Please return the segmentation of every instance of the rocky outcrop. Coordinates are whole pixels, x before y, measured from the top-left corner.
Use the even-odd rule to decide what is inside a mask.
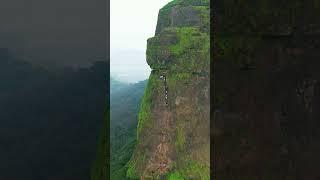
[[[320,148],[320,112],[320,93],[319,88],[320,75],[319,71],[320,65],[319,61],[320,55],[319,1],[285,1],[279,0],[247,2],[241,1],[228,0],[217,2],[214,6],[214,51],[213,56],[214,66],[215,102],[214,127],[212,131],[214,139],[214,170],[215,178],[221,180],[270,180],[315,180],[320,178],[319,168],[315,165],[320,161],[320,156],[318,152]]]
[[[209,38],[209,2],[201,0],[175,0],[164,7],[160,10],[157,27],[155,36],[148,40],[147,57],[147,61],[152,70],[140,109],[137,134],[138,142],[133,155],[128,165],[127,177],[139,179],[161,178],[174,179],[174,178],[197,179],[209,179],[210,155],[210,134],[209,75],[210,56],[209,49],[210,45]]]

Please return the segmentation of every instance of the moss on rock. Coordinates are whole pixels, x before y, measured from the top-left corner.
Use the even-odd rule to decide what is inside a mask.
[[[139,140],[141,132],[142,129],[145,128],[150,127],[151,123],[151,111],[152,97],[154,90],[155,78],[154,76],[150,76],[147,86],[145,90],[143,98],[140,106],[140,110],[138,116],[138,120],[137,135],[137,139]]]
[[[138,142],[134,153],[128,165],[127,177],[132,178],[143,178],[157,179],[165,177],[172,180],[187,179],[209,179],[210,136],[209,91],[210,44],[208,26],[209,28],[209,1],[193,0],[177,0],[170,3],[160,10],[156,35],[148,40],[147,51],[147,62],[153,70],[149,78],[148,84],[143,98],[139,115],[138,132]],[[185,20],[186,15],[189,17]]]
[[[201,30],[208,32],[209,18],[208,20],[209,14],[209,0],[174,0],[161,9],[160,9],[159,13],[157,26],[156,31],[156,35],[160,34],[165,28],[172,27],[197,27]]]
[[[207,60],[210,55],[209,51],[210,43],[208,34],[201,32],[198,28],[192,27],[183,27],[181,28],[167,28],[163,33],[148,40],[147,61],[151,68],[156,70],[160,70],[162,69],[180,71],[196,72],[207,71],[205,67],[208,67],[210,62]]]

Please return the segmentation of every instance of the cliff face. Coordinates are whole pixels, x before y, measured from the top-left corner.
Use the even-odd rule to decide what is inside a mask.
[[[133,155],[128,165],[127,176],[131,178],[158,178],[177,179],[182,178],[193,179],[209,179],[210,153],[210,119],[209,115],[210,111],[209,98],[209,74],[210,56],[209,49],[210,45],[209,40],[209,0],[177,0],[168,4],[160,10],[156,32],[155,36],[148,40],[147,55],[147,61],[152,70],[146,90],[143,98],[139,115],[139,120],[137,133],[138,139],[137,145]]]
[[[320,160],[319,152],[320,146],[320,120],[320,91],[319,54],[320,46],[319,1],[310,1],[306,2],[298,1],[268,1],[244,2],[227,0],[218,2],[214,6],[215,37],[214,46],[215,111],[213,135],[214,134],[215,173],[216,178],[222,180],[262,180],[266,179],[314,180],[320,177],[319,169],[317,165]]]

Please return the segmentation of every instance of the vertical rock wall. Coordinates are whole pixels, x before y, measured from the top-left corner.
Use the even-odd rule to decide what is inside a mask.
[[[286,1],[280,0],[246,1],[225,0],[214,3],[214,58],[215,104],[214,127],[213,131],[214,137],[214,154],[215,164],[214,173],[217,180],[315,180],[320,178],[319,168],[317,165],[320,160],[319,152],[320,148],[320,93],[319,89],[320,73],[320,20],[320,1]]]
[[[142,103],[139,115],[138,136],[138,143],[134,153],[128,165],[127,177],[141,179],[176,179],[180,178],[189,179],[209,179],[210,155],[210,106],[209,102],[210,90],[209,73],[210,57],[209,46],[210,48],[209,33],[209,0],[175,0],[170,3],[161,9],[159,13],[156,35],[148,40],[147,57],[147,61],[152,70]]]

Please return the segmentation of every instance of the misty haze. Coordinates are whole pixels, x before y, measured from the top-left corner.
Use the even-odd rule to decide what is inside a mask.
[[[133,1],[127,0],[111,0],[110,3],[111,7],[110,20],[110,32],[111,36],[110,43],[110,54],[111,52],[110,66],[111,76],[120,81],[134,83],[148,79],[151,70],[146,61],[146,55],[147,39],[153,36],[155,32],[159,10],[162,6],[171,1],[172,0],[137,0]]]
[[[107,46],[109,40],[106,36],[109,30],[106,26],[108,17],[106,17],[106,1],[102,0],[57,0],[53,1],[49,0],[33,0],[29,1],[19,0],[1,0],[0,5],[0,48],[7,48],[16,56],[29,62],[49,68],[56,66],[58,67],[67,66],[87,66],[95,61],[105,59]]]
[[[108,100],[109,50],[108,44],[109,40],[109,19],[105,0],[1,0],[0,5],[0,180],[86,180],[90,179],[91,168],[97,152],[98,139],[102,126],[105,111]]]
[[[146,60],[145,52],[141,50],[136,50],[128,49],[126,50],[116,50],[113,52],[111,52],[111,57],[112,61],[110,62],[111,70],[111,76],[118,80],[125,82],[136,82],[147,79],[149,75],[151,70],[147,63],[146,62],[145,58]]]

